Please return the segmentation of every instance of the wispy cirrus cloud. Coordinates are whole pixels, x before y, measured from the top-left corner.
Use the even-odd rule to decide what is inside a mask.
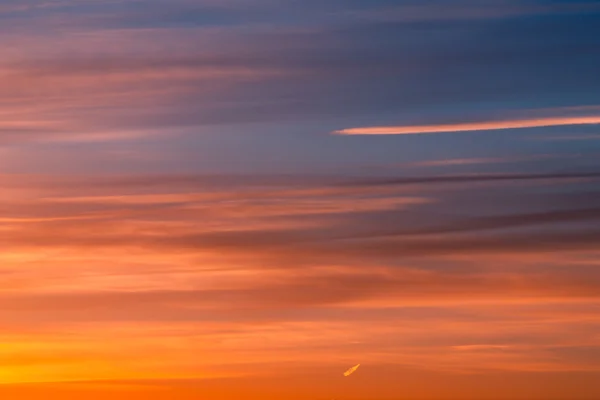
[[[598,398],[600,306],[597,149],[576,143],[522,140],[521,130],[575,137],[593,135],[598,114],[598,5],[592,2],[498,0],[458,2],[386,0],[277,1],[273,0],[110,0],[0,1],[0,186],[0,397],[20,400],[44,398],[128,399],[285,399],[371,397],[375,386],[381,398],[484,398]],[[344,139],[326,134],[339,127],[364,127],[369,134],[402,133],[413,137]],[[332,377],[359,361],[370,364],[341,396]],[[420,133],[493,131],[520,130],[507,135],[424,135]],[[377,164],[401,167],[366,171],[359,166]],[[383,133],[375,124],[393,127]]]
[[[595,125],[600,124],[600,115],[596,116],[553,117],[515,120],[504,120],[454,124],[403,126],[376,127],[351,128],[334,131],[335,134],[346,135],[407,135],[437,133],[470,132],[475,131],[490,131],[512,129],[534,128],[560,126],[579,125]]]
[[[532,54],[530,42],[516,43],[513,49],[492,41],[483,51],[477,41],[482,29],[478,24],[465,35],[459,23],[450,23],[424,37],[422,46],[413,46],[407,41],[388,41],[391,34],[410,36],[414,24],[363,18],[370,10],[386,14],[386,2],[345,6],[339,2],[308,8],[298,15],[297,26],[265,25],[264,21],[249,23],[242,17],[254,9],[256,15],[287,15],[288,8],[268,2],[232,2],[221,6],[212,2],[197,4],[183,1],[169,2],[169,13],[165,13],[166,3],[158,1],[137,8],[138,2],[109,2],[112,6],[103,9],[104,2],[85,5],[78,2],[48,2],[52,13],[21,14],[1,40],[3,46],[1,68],[6,83],[0,91],[0,100],[8,114],[0,141],[10,144],[35,141],[84,141],[86,136],[101,142],[121,137],[138,139],[154,133],[167,135],[187,129],[248,123],[279,123],[292,120],[300,123],[317,119],[325,112],[333,118],[359,117],[368,113],[384,113],[388,116],[401,110],[416,110],[461,99],[467,102],[481,103],[493,93],[499,100],[522,95],[542,86],[551,94],[573,81],[579,88],[590,74],[582,65],[594,65],[593,43],[581,44],[582,49],[567,41],[557,40],[562,49],[539,48],[548,65],[559,65],[567,52],[574,59],[589,57],[584,64],[570,63],[578,71],[568,76],[553,74],[556,85],[546,85],[548,74],[543,71],[531,78],[526,65]],[[493,85],[478,72],[486,70],[488,62],[495,65],[514,64],[511,83],[485,93],[479,89],[482,84]],[[404,126],[392,129],[395,133],[422,133],[426,131],[506,128],[504,121],[486,123],[437,126]],[[495,36],[531,34],[528,24],[517,26],[496,21],[483,31]],[[545,126],[586,122],[581,120],[533,118],[529,120],[510,120],[507,124]],[[419,15],[446,15],[445,6],[437,4],[416,7]],[[521,2],[499,2],[481,11],[523,9]],[[538,22],[534,37],[560,34],[550,25]],[[466,40],[469,51],[453,54],[447,41]],[[385,128],[348,128],[344,133],[390,133]],[[309,25],[312,10],[323,10],[327,18]],[[458,88],[454,86],[457,72],[465,68],[471,71]],[[575,15],[567,19],[592,30],[592,21],[579,21]],[[432,89],[423,91],[415,82],[431,82]],[[343,13],[347,6],[356,10],[356,18]],[[357,88],[350,96],[345,89],[350,81]],[[474,4],[468,3],[456,13],[468,12]],[[415,7],[400,4],[398,14]],[[28,124],[17,130],[13,124],[24,120]],[[31,26],[48,27],[39,32]],[[437,65],[449,65],[442,71]]]

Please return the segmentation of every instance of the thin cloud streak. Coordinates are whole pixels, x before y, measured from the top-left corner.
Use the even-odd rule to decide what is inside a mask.
[[[441,125],[429,125],[377,127],[352,128],[335,131],[332,134],[345,135],[412,135],[434,133],[449,133],[479,131],[487,131],[546,127],[576,125],[593,125],[600,124],[600,116],[586,116],[584,117],[562,117],[499,121],[479,122]]]

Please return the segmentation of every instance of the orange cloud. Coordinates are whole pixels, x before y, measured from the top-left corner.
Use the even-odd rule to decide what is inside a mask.
[[[368,359],[370,367],[348,382],[355,394],[367,397],[374,383],[391,396],[399,390],[441,398],[439,392],[377,378],[393,372],[416,379],[436,375],[438,380],[461,374],[564,374],[573,371],[597,374],[600,366],[588,357],[600,344],[592,333],[600,327],[595,231],[588,227],[572,232],[559,229],[564,224],[593,222],[600,214],[594,207],[581,205],[579,198],[562,197],[555,209],[536,212],[516,207],[492,196],[493,215],[470,215],[478,191],[466,181],[460,192],[434,182],[411,185],[340,185],[334,180],[300,184],[286,179],[269,181],[248,177],[152,176],[55,177],[0,174],[2,185],[0,276],[4,284],[0,302],[0,394],[4,398],[35,399],[35,393],[60,393],[63,399],[74,393],[91,398],[99,393],[125,398],[166,399],[173,395],[227,400],[245,395],[231,391],[235,386],[252,398],[281,398],[294,391],[300,400],[314,395],[308,388],[340,398],[349,398],[330,377],[340,375],[339,367]],[[501,190],[520,190],[509,180],[494,183]],[[454,204],[453,197],[465,192],[469,195]],[[448,393],[463,393],[448,382]],[[553,196],[544,196],[545,204],[554,204]],[[464,214],[447,214],[448,207]],[[556,192],[562,183],[551,182]]]

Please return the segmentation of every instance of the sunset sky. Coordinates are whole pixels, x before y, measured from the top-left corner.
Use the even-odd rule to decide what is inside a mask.
[[[600,394],[600,2],[572,0],[0,0],[0,399],[5,400],[332,400],[598,400]],[[343,373],[360,362],[360,368],[346,378]]]

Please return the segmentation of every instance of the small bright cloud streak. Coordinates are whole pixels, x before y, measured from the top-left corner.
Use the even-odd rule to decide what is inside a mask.
[[[357,364],[346,371],[343,375],[347,377],[356,371],[360,365],[361,364]]]
[[[583,117],[555,117],[517,120],[495,121],[452,124],[430,125],[375,127],[352,128],[335,131],[332,133],[342,135],[410,135],[434,133],[446,133],[459,132],[482,131],[515,129],[576,125],[593,125],[600,124],[600,116],[585,116]]]

